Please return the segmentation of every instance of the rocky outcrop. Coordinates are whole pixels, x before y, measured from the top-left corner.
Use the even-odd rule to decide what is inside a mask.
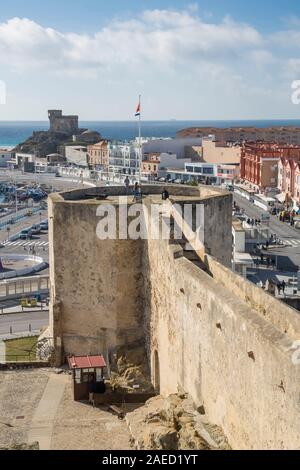
[[[67,145],[75,144],[74,143],[71,135],[62,132],[42,131],[34,132],[33,135],[24,142],[18,145],[13,152],[34,154],[40,158],[44,158],[48,155],[56,153],[60,153],[61,148]],[[80,145],[92,144],[101,140],[101,135],[97,132],[86,132],[85,129],[79,129],[79,133],[76,136],[76,145]]]
[[[45,131],[35,132],[34,131],[33,135],[24,142],[18,145],[13,151],[16,152],[34,154],[38,157],[43,158],[50,154],[57,152],[59,146],[68,142],[71,143],[70,137],[68,135],[61,133],[57,133]]]
[[[200,414],[194,407],[192,400],[188,395],[182,394],[175,394],[165,398],[161,396],[150,399],[145,405],[126,415],[126,419],[131,435],[131,442],[134,448],[140,450],[229,450],[230,448],[222,429],[208,422],[205,416]]]
[[[111,374],[111,385],[113,389],[129,393],[134,391],[143,392],[153,392],[153,387],[150,378],[144,347],[140,346],[141,347],[125,348],[120,348],[113,356],[111,366],[112,367]]]

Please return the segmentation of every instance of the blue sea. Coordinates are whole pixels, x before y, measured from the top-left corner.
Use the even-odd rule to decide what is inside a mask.
[[[206,121],[202,120],[196,121],[181,121],[174,120],[170,121],[146,121],[142,122],[142,133],[143,137],[175,137],[177,131],[189,127],[205,126],[218,127],[245,126],[265,127],[274,126],[300,126],[300,120],[258,120]],[[41,131],[48,130],[49,126],[48,122],[35,121],[17,122],[18,121],[10,122],[0,121],[0,147],[12,147],[22,142],[32,135],[33,131]],[[123,141],[135,139],[138,135],[138,125],[136,121],[91,121],[87,122],[81,121],[79,127],[95,130],[101,133],[104,138],[111,140],[123,140]]]

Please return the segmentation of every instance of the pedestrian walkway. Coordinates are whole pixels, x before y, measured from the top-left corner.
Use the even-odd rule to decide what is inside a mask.
[[[284,239],[284,241],[285,245],[290,246],[298,246],[296,247],[300,246],[300,239]]]
[[[21,241],[20,240],[18,241],[7,241],[2,243],[3,246],[8,247],[25,247],[29,248],[34,246],[35,247],[43,247],[48,248],[49,246],[49,242],[43,241],[38,242],[34,241],[30,240],[32,241],[25,240]]]
[[[32,421],[28,437],[28,444],[38,442],[40,450],[51,450],[51,442],[55,417],[64,393],[65,387],[67,383],[70,379],[69,375],[62,374],[60,375],[53,374],[50,377],[42,397],[36,410]]]

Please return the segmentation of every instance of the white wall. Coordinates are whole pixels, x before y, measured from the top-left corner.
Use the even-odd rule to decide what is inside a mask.
[[[79,166],[88,166],[87,159],[87,150],[83,150],[86,148],[70,146],[66,146],[65,148],[65,152],[66,158],[69,163],[72,163]]]
[[[11,160],[12,154],[13,153],[3,150],[0,149],[0,166],[1,168],[5,168],[7,166],[7,162]]]
[[[176,154],[178,158],[185,158],[185,146],[202,146],[202,138],[180,138],[176,139],[163,139],[151,140],[143,144],[143,155],[146,153],[169,153]]]
[[[178,159],[176,154],[161,153],[160,158],[159,170],[168,168],[171,169],[183,169],[184,171],[185,165],[186,163],[190,163],[192,159],[187,159],[179,158]]]

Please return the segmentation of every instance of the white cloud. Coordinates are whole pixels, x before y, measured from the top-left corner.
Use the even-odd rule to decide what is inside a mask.
[[[190,109],[194,109],[194,118],[203,110],[203,119],[207,116],[223,118],[229,109],[237,117],[259,108],[261,113],[267,113],[271,107],[277,112],[285,101],[289,107],[290,80],[300,78],[300,31],[294,18],[289,30],[269,35],[260,32],[251,25],[239,23],[228,17],[218,22],[199,10],[196,3],[191,3],[185,11],[160,9],[146,10],[139,16],[124,20],[114,20],[93,34],[80,34],[75,31],[68,33],[45,27],[27,18],[13,18],[0,24],[0,67],[8,74],[0,79],[21,76],[25,79],[15,85],[26,98],[35,95],[39,86],[47,87],[49,102],[68,100],[69,104],[74,105],[74,95],[83,102],[83,109],[89,96],[97,95],[100,103],[106,103],[102,109],[111,109],[111,101],[117,96],[124,106],[117,106],[118,111],[106,116],[109,120],[122,111],[131,92],[135,97],[137,86],[141,88],[144,94],[151,97],[152,114],[163,107],[178,117],[183,116],[192,117]],[[36,86],[33,92],[30,88],[34,80]],[[42,107],[36,97],[36,108]],[[84,81],[87,88],[81,93]],[[44,94],[42,89],[39,94],[44,100]],[[19,109],[20,99],[15,106]],[[92,104],[97,100],[90,99]]]
[[[87,35],[72,33],[62,33],[50,28],[45,28],[29,19],[14,18],[0,25],[0,62],[18,68],[24,69],[33,67],[46,66],[66,69],[91,68],[103,68],[122,64],[128,67],[141,63],[150,63],[156,66],[175,64],[190,61],[215,58],[222,58],[228,55],[235,55],[252,48],[258,49],[263,42],[259,33],[250,26],[239,24],[227,19],[218,24],[206,23],[191,10],[183,11],[150,10],[145,12],[138,18],[126,22],[116,21],[92,35]]]

